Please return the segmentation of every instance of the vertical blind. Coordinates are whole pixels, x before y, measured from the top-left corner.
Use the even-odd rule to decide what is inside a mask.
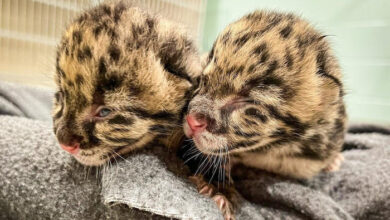
[[[0,80],[30,84],[52,86],[53,82],[52,78],[54,71],[55,49],[63,31],[68,23],[82,10],[98,4],[102,0],[0,0]],[[128,0],[141,8],[157,13],[166,18],[183,24],[200,46],[205,12],[206,0]]]

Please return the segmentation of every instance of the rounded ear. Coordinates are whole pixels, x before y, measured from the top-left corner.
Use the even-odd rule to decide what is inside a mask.
[[[157,30],[159,43],[159,52],[158,56],[160,59],[162,64],[167,71],[179,77],[184,78],[190,82],[194,82],[194,79],[200,76],[202,68],[198,51],[194,41],[189,37],[184,28],[181,28],[179,24],[175,24],[165,20],[161,20],[157,28],[160,30]]]
[[[209,53],[210,52],[206,52],[202,54],[200,58],[200,64],[202,68],[202,69],[206,67],[208,59]]]

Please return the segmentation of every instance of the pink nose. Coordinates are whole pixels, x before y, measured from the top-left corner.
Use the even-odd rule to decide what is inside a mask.
[[[186,120],[189,126],[192,131],[192,133],[199,133],[205,130],[207,126],[207,120],[198,116],[197,118],[197,115],[190,114],[186,116]]]
[[[60,144],[61,148],[68,152],[68,153],[72,154],[76,154],[79,150],[79,143],[76,143],[70,146],[62,144]]]

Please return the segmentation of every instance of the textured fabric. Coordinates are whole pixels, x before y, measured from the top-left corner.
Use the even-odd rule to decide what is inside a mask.
[[[0,166],[0,219],[54,219],[58,220],[81,219],[147,219],[153,216],[153,219],[159,217],[151,214],[129,209],[123,206],[115,206],[111,207],[104,205],[101,196],[101,178],[96,169],[88,169],[79,164],[58,146],[50,128],[50,124],[43,122],[20,117],[0,116]]]
[[[46,88],[34,87],[23,85],[17,85],[10,83],[0,82],[0,114],[5,115],[10,115],[19,116],[47,121],[51,120],[51,108],[53,96],[53,92]]]
[[[390,136],[376,133],[347,134],[346,142],[350,149],[343,152],[345,159],[340,171],[332,173],[322,173],[310,181],[298,181],[280,177],[276,175],[253,169],[238,168],[235,173],[235,181],[237,189],[245,198],[237,214],[238,219],[279,219],[287,216],[291,219],[388,219],[390,215]],[[162,161],[161,157],[169,157],[154,149],[156,157],[152,153],[140,152],[131,156],[125,160],[103,171],[103,196],[106,203],[124,203],[134,207],[173,217],[183,216],[215,219],[214,212],[207,213],[209,209],[216,208],[200,198],[191,186],[186,185],[184,179],[176,177],[170,173]],[[138,187],[144,185],[148,190],[143,190]]]
[[[58,147],[50,123],[31,119],[2,115],[0,121],[0,219],[162,219],[162,216],[187,219],[222,219],[216,206],[211,200],[198,194],[192,184],[185,178],[187,170],[176,157],[174,153],[156,145],[130,155],[126,159],[118,158],[117,162],[100,169],[86,168],[79,164],[69,155]],[[340,171],[333,173],[323,173],[309,181],[298,181],[284,178],[254,169],[237,169],[234,174],[236,187],[243,197],[237,215],[237,219],[390,219],[390,143],[389,128],[368,125],[370,133],[365,133],[364,126],[357,125],[352,129],[353,133],[347,135],[344,154],[345,160]],[[29,116],[16,104],[12,114],[19,116]],[[12,90],[17,91],[14,97],[23,97],[24,87]]]

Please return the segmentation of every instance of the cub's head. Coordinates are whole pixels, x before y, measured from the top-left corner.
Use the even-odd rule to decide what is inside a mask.
[[[329,55],[328,47],[323,37],[304,21],[290,14],[285,14],[270,12],[254,12],[231,24],[219,35],[203,65],[203,72],[197,94],[192,100],[189,105],[184,128],[187,137],[192,137],[197,148],[204,153],[220,155],[254,150],[259,151],[290,141],[298,140],[306,135],[311,135],[309,129],[315,127],[317,122],[327,124],[335,117],[333,113],[340,102],[338,81],[339,73],[338,67]],[[333,75],[325,78],[323,72]]]
[[[53,111],[54,132],[62,148],[69,152],[80,162],[86,165],[101,165],[113,157],[126,153],[134,149],[143,147],[158,137],[167,136],[180,125],[183,112],[192,91],[193,80],[200,72],[200,66],[196,50],[192,42],[183,31],[177,25],[146,13],[137,8],[131,7],[123,3],[103,4],[84,13],[70,25],[66,31],[58,48],[56,63],[56,81],[57,89]]]

